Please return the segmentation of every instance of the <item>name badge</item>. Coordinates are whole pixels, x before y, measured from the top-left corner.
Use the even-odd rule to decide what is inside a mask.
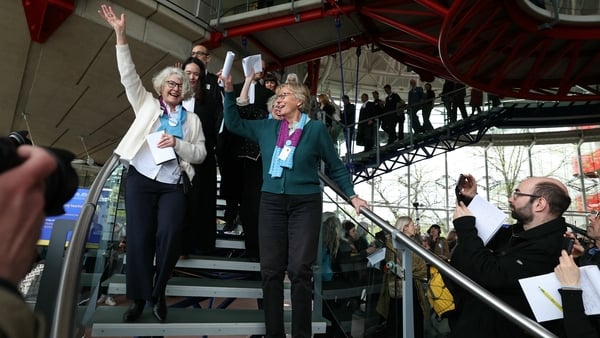
[[[284,146],[284,147],[281,151],[278,157],[280,160],[285,161],[288,157],[291,151],[291,148],[287,146]]]
[[[207,83],[206,86],[206,90],[210,90],[211,89],[211,85]]]

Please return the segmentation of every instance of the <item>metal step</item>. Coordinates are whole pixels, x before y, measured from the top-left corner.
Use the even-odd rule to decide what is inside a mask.
[[[240,258],[232,258],[205,256],[196,256],[190,255],[189,258],[179,260],[176,267],[181,268],[190,268],[203,269],[222,270],[245,271],[253,271],[255,272],[260,271],[260,263]]]
[[[166,323],[158,323],[152,314],[150,308],[146,309],[138,321],[131,323],[122,323],[122,316],[126,309],[125,307],[99,307],[92,318],[93,325],[91,335],[95,337],[151,336],[187,336],[222,335],[265,335],[264,318],[263,310],[209,309],[183,309],[169,308]],[[324,318],[313,314],[312,327],[313,333],[325,333],[327,322]],[[285,327],[287,333],[291,333],[291,311],[284,311]]]
[[[172,277],[168,282],[165,294],[169,296],[198,297],[246,298],[263,298],[261,282],[254,280],[228,280],[201,278],[179,277]],[[117,274],[112,276],[104,283],[108,285],[108,293],[114,295],[126,293],[126,284],[125,275],[121,274]],[[289,282],[284,282],[284,299],[290,299],[290,286]]]
[[[245,280],[233,279],[225,280],[221,279],[178,277],[172,277],[169,281],[165,293],[167,296],[200,297],[241,298],[254,298],[258,299],[263,297],[261,282],[254,280]],[[324,283],[322,293],[323,299],[331,299],[359,297],[365,292],[368,294],[379,293],[381,289],[381,284],[358,286],[360,285],[351,286],[346,283]],[[113,295],[126,294],[126,283],[124,274],[116,274],[106,280],[103,284],[108,286],[108,293]],[[284,282],[284,299],[290,300],[290,282],[286,279]]]
[[[199,256],[191,255],[187,258],[179,260],[176,265],[177,268],[207,269],[214,270],[246,271],[252,272],[256,272],[260,271],[260,264],[254,261],[242,258],[229,258],[217,256]],[[123,259],[123,263],[127,264],[126,254]]]

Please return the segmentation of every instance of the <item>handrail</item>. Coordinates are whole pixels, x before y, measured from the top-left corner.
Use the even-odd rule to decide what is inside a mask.
[[[530,318],[517,311],[472,280],[431,252],[396,229],[386,221],[370,210],[370,209],[362,207],[360,213],[387,232],[394,236],[393,240],[399,241],[403,245],[435,266],[446,275],[443,276],[450,278],[467,291],[472,294],[510,320],[525,330],[537,337],[557,338],[555,335]],[[330,178],[321,172],[319,172],[320,179],[346,201],[350,203],[349,199]]]
[[[61,271],[61,278],[59,284],[53,318],[50,329],[49,338],[59,338],[72,337],[73,335],[76,301],[76,297],[79,287],[79,281],[83,255],[92,218],[96,209],[96,204],[99,198],[105,183],[118,163],[118,156],[113,154],[101,169],[91,187],[79,217],[76,222],[72,237],[69,245],[66,251],[64,260]]]

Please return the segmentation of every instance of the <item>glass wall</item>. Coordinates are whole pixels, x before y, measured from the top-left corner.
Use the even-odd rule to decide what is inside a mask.
[[[596,142],[591,142],[556,144],[532,144],[515,146],[469,146],[389,172],[368,182],[359,183],[355,188],[358,194],[369,202],[373,211],[392,224],[399,216],[407,215],[418,221],[423,233],[432,224],[440,224],[445,235],[452,227],[452,216],[455,202],[454,189],[458,176],[462,173],[470,173],[477,179],[478,193],[495,204],[509,215],[508,196],[518,185],[520,181],[531,176],[550,176],[558,179],[566,185],[573,202],[565,215],[568,222],[585,228],[586,220],[585,216],[588,211],[600,209],[600,188],[598,180],[598,174],[600,167],[600,145]],[[335,211],[335,206],[326,199],[325,211]],[[585,175],[580,176],[580,162]],[[341,206],[342,209],[350,213],[349,207]]]

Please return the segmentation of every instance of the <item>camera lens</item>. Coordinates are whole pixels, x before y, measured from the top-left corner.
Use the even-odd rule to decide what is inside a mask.
[[[22,145],[25,144],[31,145],[31,141],[27,138],[28,132],[26,131],[13,131],[15,132],[10,132],[8,135],[8,139],[16,146]]]
[[[70,152],[65,150],[45,147],[44,149],[53,156],[57,163],[57,169],[46,178],[45,203],[44,212],[49,216],[54,216],[61,215],[65,213],[63,205],[70,200],[75,193],[78,187],[78,177],[75,171],[71,165],[74,155]],[[31,141],[27,138],[28,132],[26,131],[11,132],[7,137],[0,138],[0,173],[17,166],[23,162],[18,156],[16,150],[21,145],[26,144],[30,145]]]

